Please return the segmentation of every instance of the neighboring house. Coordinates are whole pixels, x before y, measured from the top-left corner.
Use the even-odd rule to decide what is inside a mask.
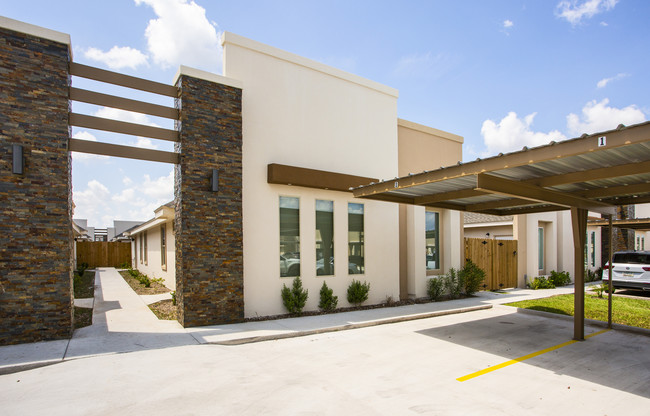
[[[574,266],[574,255],[570,211],[552,212],[511,216],[498,216],[474,213],[465,213],[464,234],[465,238],[485,238],[517,240],[518,244],[517,254],[518,266],[518,287],[525,287],[526,281],[540,275],[548,275],[552,270],[559,271],[567,271],[573,274]],[[601,261],[601,227],[588,225],[587,230],[586,267],[591,270],[595,270],[602,266]],[[600,219],[600,214],[590,213],[590,218]]]
[[[73,224],[86,231],[83,235],[83,239],[86,241],[94,241],[95,235],[95,227],[89,227],[88,224],[88,220],[86,219],[73,219]]]
[[[124,235],[132,239],[131,249],[132,255],[132,267],[152,278],[162,278],[166,287],[172,290],[176,288],[175,275],[175,242],[173,230],[174,206],[172,201],[154,210],[154,218],[124,231]]]
[[[107,227],[107,235],[108,241],[128,241],[129,238],[124,234],[124,232],[139,225],[143,223],[143,221],[133,221],[117,220],[113,220],[113,227]]]
[[[634,240],[634,249],[644,251],[650,250],[650,231],[646,230],[636,230]],[[650,204],[637,204],[635,207],[635,217],[638,218],[650,219]]]

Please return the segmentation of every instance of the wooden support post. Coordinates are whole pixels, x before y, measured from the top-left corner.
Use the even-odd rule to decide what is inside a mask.
[[[571,210],[574,247],[574,336],[573,340],[584,340],[584,248],[586,240],[587,209],[572,207]]]
[[[611,329],[612,327],[612,296],[613,288],[612,277],[613,271],[612,273],[613,265],[612,266],[613,258],[613,217],[614,216],[610,215],[608,220],[609,224],[609,264],[608,273],[609,277],[608,286],[608,328]]]

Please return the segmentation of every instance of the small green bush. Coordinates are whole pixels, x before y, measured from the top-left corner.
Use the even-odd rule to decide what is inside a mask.
[[[306,303],[308,296],[308,290],[303,290],[302,283],[300,277],[296,277],[293,281],[292,287],[290,290],[284,283],[281,292],[281,294],[284,306],[291,314],[301,313]]]
[[[602,269],[599,269],[595,271],[593,271],[589,269],[585,269],[585,273],[584,278],[585,276],[585,282],[592,282],[597,281],[601,279]]]
[[[543,289],[551,289],[555,288],[555,286],[551,280],[546,278],[547,277],[540,276],[539,277],[535,277],[533,281],[529,283],[530,288],[534,290]]]
[[[77,272],[81,278],[83,276],[85,272],[88,268],[89,267],[88,263],[84,262],[77,264]]]
[[[347,298],[348,302],[355,305],[359,305],[368,299],[368,297],[370,286],[367,282],[362,283],[357,280],[353,280],[349,286],[347,292]]]
[[[464,280],[462,274],[457,270],[453,268],[450,268],[448,274],[444,278],[444,284],[445,288],[449,293],[451,299],[459,298],[461,294],[464,287]]]
[[[551,271],[548,279],[555,287],[567,285],[571,283],[571,280],[569,272],[562,271],[562,272]]]
[[[328,287],[325,281],[323,281],[323,284],[320,290],[320,297],[319,308],[324,311],[331,311],[337,308],[338,301],[338,296],[333,296],[333,289]]]
[[[485,278],[485,271],[479,267],[469,259],[467,259],[464,267],[459,273],[463,282],[464,289],[464,293],[468,296],[472,295],[478,291]]]
[[[177,305],[177,302],[176,293],[177,292],[174,291],[170,292],[172,303],[173,305]]]
[[[434,301],[438,300],[441,296],[444,290],[444,283],[443,278],[439,277],[433,277],[428,280],[427,289],[427,293],[430,298]]]

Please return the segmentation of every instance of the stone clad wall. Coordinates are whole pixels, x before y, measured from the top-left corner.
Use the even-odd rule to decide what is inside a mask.
[[[242,140],[241,89],[181,74],[177,85],[181,92],[176,104],[181,113],[177,128],[181,139],[176,145],[176,150],[180,155],[180,163],[175,168],[175,215],[177,299],[179,310],[179,321],[184,327],[239,322],[244,319],[243,280],[242,200]],[[219,169],[219,192],[211,192],[212,169]]]
[[[70,154],[67,149],[69,134],[68,121],[69,45],[0,28],[0,345],[56,339],[70,337],[72,329],[72,254]],[[12,147],[15,143],[24,146],[24,175],[12,174]]]

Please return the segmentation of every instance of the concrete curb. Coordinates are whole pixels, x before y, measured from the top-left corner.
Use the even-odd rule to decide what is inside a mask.
[[[488,305],[484,305],[441,311],[381,319],[365,322],[337,326],[317,329],[292,332],[272,335],[242,338],[222,341],[207,342],[203,345],[222,345],[233,346],[238,345],[299,337],[347,330],[363,328],[387,324],[390,324],[435,317],[476,311],[494,308],[492,304]]]
[[[573,322],[574,318],[573,316],[558,314],[550,312],[534,310],[532,309],[517,308],[517,313],[521,313],[543,317],[558,319]],[[632,333],[643,336],[650,337],[650,330],[648,329],[613,323],[612,325],[612,329]],[[608,326],[607,322],[589,319],[584,319],[585,325],[595,326],[601,328],[607,328]],[[512,306],[500,305],[505,307],[512,308]]]
[[[61,358],[62,359],[57,359],[23,364],[9,365],[0,367],[0,375],[6,375],[25,371],[56,364],[63,363],[65,359]]]

